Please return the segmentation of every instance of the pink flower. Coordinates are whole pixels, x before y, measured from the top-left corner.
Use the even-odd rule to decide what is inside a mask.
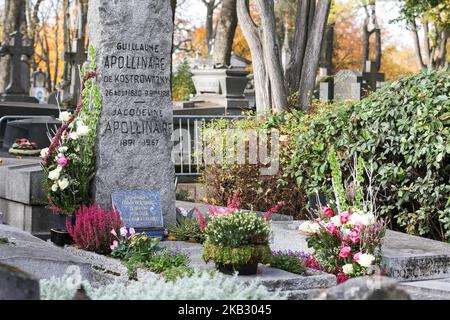
[[[66,167],[68,164],[68,159],[66,157],[62,156],[58,156],[56,161],[58,165],[63,166],[61,167]]]
[[[349,256],[351,252],[351,248],[349,246],[345,245],[340,249],[340,252],[338,256],[338,257],[342,259],[347,257]]]
[[[341,223],[344,224],[348,221],[350,216],[351,216],[352,213],[349,211],[345,211],[341,213],[340,216]]]
[[[194,210],[196,211],[199,223],[200,229],[202,231],[204,231],[206,229],[207,225],[207,223],[205,218],[201,212],[195,206]]]
[[[115,229],[112,229],[110,233],[115,236],[117,237],[117,233],[116,233]]]
[[[277,212],[279,211],[281,207],[281,203],[279,203],[277,204],[264,214],[263,217],[266,220],[268,220],[272,214]]]
[[[353,257],[353,261],[358,262],[361,254],[361,252],[356,253]]]
[[[330,217],[334,215],[332,214],[334,214],[332,209],[328,207],[324,207],[326,208],[323,208],[322,213],[323,216]]]
[[[336,277],[337,279],[337,284],[341,284],[348,280],[349,278],[350,277],[342,272],[339,272]]]
[[[128,233],[127,229],[125,228],[127,227],[121,227],[120,230],[120,234],[122,237],[126,237],[126,236]]]
[[[129,228],[129,233],[130,235],[134,235],[136,233],[134,228],[130,227],[132,228]]]
[[[112,245],[110,246],[111,250],[113,250],[117,248],[118,248],[119,244],[118,241],[114,240]]]
[[[348,236],[348,240],[349,238],[351,242],[355,244],[359,242],[360,241],[359,232],[355,229],[353,229]]]
[[[334,222],[333,224],[332,222],[328,224],[326,228],[327,228],[327,229],[331,234],[335,234],[337,232],[337,228],[334,224]]]

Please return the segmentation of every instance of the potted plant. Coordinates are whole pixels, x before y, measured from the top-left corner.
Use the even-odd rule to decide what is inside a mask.
[[[228,274],[232,274],[236,272],[240,275],[249,275],[256,274],[258,263],[269,264],[271,257],[271,251],[268,242],[269,242],[270,224],[266,217],[259,217],[255,212],[245,212],[240,210],[234,212],[212,216],[205,229],[206,240],[204,246],[203,258],[205,262],[214,261],[218,270],[223,273]]]
[[[100,113],[101,105],[100,97],[95,81],[95,52],[90,46],[89,55],[89,67],[83,68],[79,102],[73,113],[66,111],[60,111],[59,119],[61,122],[61,126],[56,133],[48,132],[52,136],[50,146],[41,150],[42,165],[44,173],[44,189],[46,193],[50,209],[55,213],[54,222],[54,228],[50,230],[52,242],[58,245],[71,244],[71,239],[66,227],[66,223],[71,227],[74,223],[74,214],[84,203],[90,203],[90,183],[95,174],[95,156],[94,151],[96,130]]]

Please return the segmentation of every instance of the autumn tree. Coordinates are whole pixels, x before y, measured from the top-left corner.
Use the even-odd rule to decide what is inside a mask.
[[[401,15],[400,19],[406,21],[412,34],[417,64],[421,69],[434,69],[444,67],[448,65],[448,61],[446,61],[448,40],[450,36],[450,0],[403,0],[401,7]],[[421,28],[423,30],[422,43],[421,42],[419,32]]]

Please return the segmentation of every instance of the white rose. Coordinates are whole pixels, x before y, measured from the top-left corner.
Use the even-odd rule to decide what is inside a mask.
[[[61,146],[63,147],[59,147],[58,152],[63,153],[67,152],[68,148],[67,146]]]
[[[340,215],[339,217],[338,215],[333,217],[329,220],[335,225],[333,226],[339,227],[343,224],[341,224]]]
[[[48,177],[51,180],[55,181],[59,179],[61,171],[58,167],[57,169],[55,169],[49,172]]]
[[[349,217],[348,224],[352,225],[361,224],[362,224],[362,215],[361,215],[357,213],[354,213]]]
[[[69,133],[69,138],[73,140],[77,140],[78,138],[78,134],[75,132],[73,131]]]
[[[366,268],[372,265],[372,264],[375,260],[375,258],[373,255],[369,254],[361,254],[359,257],[358,261],[357,261],[362,267],[366,267]]]
[[[71,115],[71,113],[66,111],[62,111],[64,112],[60,112],[58,120],[63,121],[61,122],[66,122],[70,119]]]
[[[52,191],[55,192],[58,190],[58,184],[56,183],[54,183],[51,188]]]
[[[346,264],[342,267],[343,269],[343,273],[347,275],[349,275],[353,274],[354,271],[353,264]]]
[[[84,124],[79,122],[77,125],[77,129],[76,132],[78,135],[79,136],[85,136],[89,134],[89,127],[85,125]]]
[[[66,178],[63,179],[58,181],[58,185],[61,190],[62,190],[66,189],[69,185],[69,180]]]
[[[361,216],[361,223],[365,226],[367,226],[375,223],[376,221],[375,216],[372,214],[365,214]]]
[[[299,226],[299,231],[301,234],[308,235],[313,235],[319,232],[320,231],[320,227],[318,223],[316,222],[306,221]]]
[[[47,157],[48,155],[49,148],[46,148],[42,149],[40,153],[40,157],[43,158]]]

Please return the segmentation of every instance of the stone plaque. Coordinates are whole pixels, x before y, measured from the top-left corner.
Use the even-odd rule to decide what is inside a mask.
[[[137,190],[133,191],[119,191],[112,193],[111,197],[112,199],[112,204],[119,213],[126,227],[142,228],[143,229],[159,227],[164,227],[163,219],[161,207],[160,193],[156,190]]]
[[[175,201],[174,168],[171,158],[172,143],[171,138],[173,125],[172,120],[173,109],[171,99],[170,79],[171,65],[171,53],[173,26],[170,1],[162,0],[90,0],[89,5],[89,40],[96,50],[98,79],[102,100],[102,110],[96,140],[96,160],[97,170],[93,188],[95,201],[109,207],[112,193],[123,190],[156,190],[160,192],[162,213],[167,224],[175,221]]]

